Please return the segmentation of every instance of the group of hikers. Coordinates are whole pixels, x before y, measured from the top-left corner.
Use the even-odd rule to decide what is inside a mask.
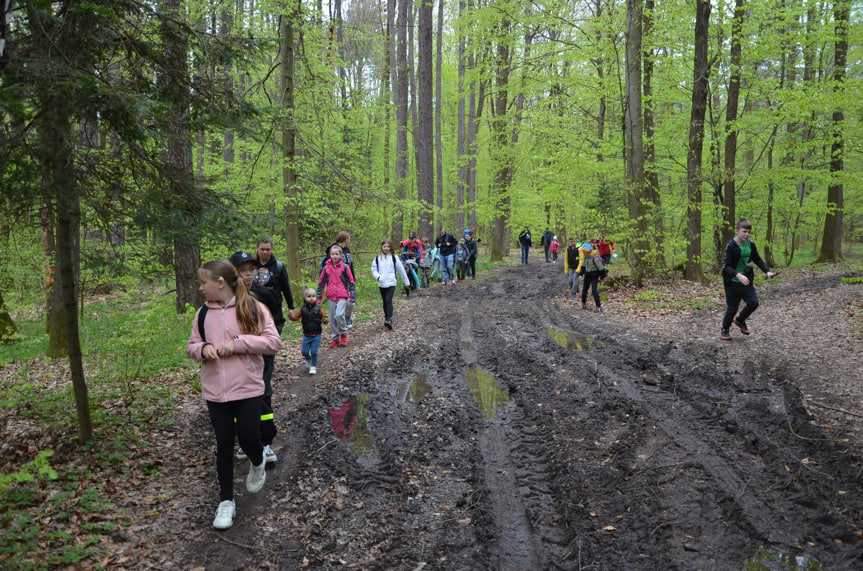
[[[238,250],[227,260],[212,260],[199,268],[199,289],[207,301],[196,313],[186,347],[187,355],[201,362],[201,386],[216,439],[216,468],[220,499],[213,522],[214,529],[231,528],[236,509],[233,497],[234,439],[240,442],[236,457],[251,463],[245,486],[249,493],[261,491],[266,479],[265,464],[277,461],[272,445],[276,432],[272,402],[272,375],[286,317],[281,306],[284,300],[288,306],[287,320],[302,322],[301,354],[308,364],[308,374],[316,374],[319,348],[325,324],[330,326],[330,348],[346,347],[356,298],[355,274],[349,247],[350,233],[340,232],[322,260],[316,288],[304,287],[301,306],[296,309],[285,265],[274,256],[272,238],[260,239],[254,255]],[[389,239],[383,240],[370,268],[379,288],[383,304],[385,329],[393,329],[393,296],[400,278],[408,296],[412,289],[428,287],[436,275],[442,286],[475,276],[477,245],[473,230],[468,227],[460,240],[441,227],[433,247],[427,238],[419,240],[413,232],[398,247]],[[730,340],[729,328],[733,323],[745,336],[750,334],[746,320],[759,305],[755,290],[753,266],[758,266],[770,279],[775,275],[764,263],[750,237],[752,224],[741,218],[735,229],[736,236],[725,247],[723,278],[727,308],[721,326],[720,339]],[[581,307],[586,310],[587,292],[590,288],[597,312],[603,312],[597,286],[608,274],[607,265],[616,254],[614,244],[605,237],[580,242],[571,236],[562,260],[572,300],[581,292]],[[547,263],[556,263],[560,246],[554,234],[547,228],[541,240]],[[524,265],[532,244],[529,227],[519,235]],[[325,295],[330,315],[321,305]],[[741,300],[746,306],[737,313]]]

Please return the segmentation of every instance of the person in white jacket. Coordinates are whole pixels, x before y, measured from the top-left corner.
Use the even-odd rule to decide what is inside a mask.
[[[381,293],[385,320],[383,325],[388,329],[393,329],[393,296],[400,276],[407,296],[410,296],[410,281],[401,260],[394,253],[394,246],[392,240],[386,239],[381,242],[381,253],[374,258],[371,265],[371,272],[376,281]]]

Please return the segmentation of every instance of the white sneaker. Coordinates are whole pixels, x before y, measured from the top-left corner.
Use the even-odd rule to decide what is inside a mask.
[[[309,374],[311,375],[315,375],[317,372],[317,370],[315,366],[311,366],[309,370]]]
[[[246,453],[241,449],[243,448],[238,448],[237,452],[236,453],[236,458],[240,460],[244,460],[248,458],[247,457]]]
[[[277,457],[274,451],[272,450],[271,445],[265,445],[263,453],[264,453],[265,463],[274,463],[277,461]]]
[[[266,465],[266,457],[264,457],[260,465],[258,466],[251,465],[246,484],[247,491],[250,493],[258,493],[263,488],[266,478],[266,473],[265,469]]]
[[[213,522],[213,527],[217,529],[227,529],[231,527],[233,522],[233,517],[235,514],[235,502],[232,500],[226,500],[219,503],[218,508],[217,507],[215,518]]]

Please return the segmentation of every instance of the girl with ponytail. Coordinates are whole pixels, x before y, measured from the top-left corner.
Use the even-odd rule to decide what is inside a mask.
[[[216,260],[206,263],[199,269],[200,289],[206,299],[205,305],[196,313],[186,351],[189,356],[202,362],[200,373],[202,390],[216,437],[216,464],[220,493],[220,501],[213,524],[218,530],[231,527],[235,510],[233,495],[233,451],[235,435],[252,464],[245,484],[249,493],[257,493],[263,487],[266,476],[260,429],[260,416],[264,391],[263,370],[263,354],[275,354],[282,344],[269,310],[252,296],[233,265],[227,260]]]

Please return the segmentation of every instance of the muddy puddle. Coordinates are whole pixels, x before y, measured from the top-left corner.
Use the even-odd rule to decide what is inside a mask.
[[[367,407],[369,396],[364,394],[358,394],[347,399],[338,407],[329,410],[330,423],[334,434],[340,440],[346,444],[351,454],[355,456],[360,464],[366,468],[372,468],[380,462],[380,455],[377,449],[373,435],[369,427]]]
[[[768,549],[762,549],[752,558],[746,562],[743,571],[824,571],[826,568],[818,561],[806,555],[796,555]]]
[[[476,403],[487,420],[491,420],[499,418],[500,414],[509,402],[509,392],[499,386],[497,379],[494,376],[487,372],[475,367],[471,367],[464,372],[465,382],[473,395]]]
[[[408,402],[413,403],[419,402],[431,394],[431,388],[426,374],[418,374],[407,380],[399,381],[396,385],[395,396],[398,402],[404,403]]]
[[[590,351],[594,349],[597,345],[596,341],[591,337],[580,333],[565,331],[548,325],[547,330],[550,337],[561,347],[568,350]]]

